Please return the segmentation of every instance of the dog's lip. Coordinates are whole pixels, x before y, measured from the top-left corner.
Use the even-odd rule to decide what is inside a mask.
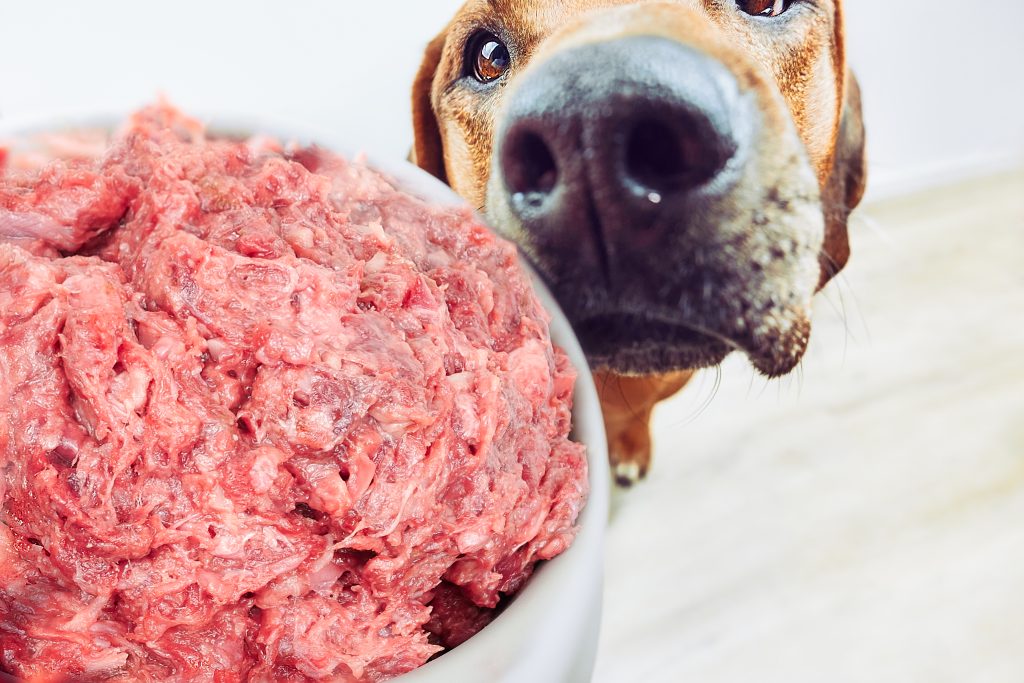
[[[571,321],[592,364],[625,374],[645,374],[689,368],[711,367],[721,362],[735,348],[715,335],[710,335],[678,320],[661,321],[649,315],[639,315],[633,312],[604,312]]]
[[[734,349],[739,348],[735,342],[712,331],[675,316],[648,310],[613,309],[571,318],[577,329],[585,332],[623,334],[628,335],[637,340],[648,340],[675,346],[703,346],[711,342],[722,343]]]
[[[603,359],[619,356],[639,356],[648,351],[671,352],[684,356],[695,353],[697,358],[718,358],[716,362],[701,361],[700,365],[715,364],[734,350],[744,353],[757,370],[768,377],[784,376],[798,365],[806,348],[809,335],[809,322],[805,319],[789,333],[760,336],[738,333],[732,335],[721,333],[664,311],[637,309],[629,310],[613,309],[570,318],[584,346],[596,347],[596,357]],[[658,368],[665,370],[676,370],[682,368]]]

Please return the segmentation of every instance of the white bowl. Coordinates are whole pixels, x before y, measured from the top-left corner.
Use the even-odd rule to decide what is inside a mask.
[[[584,683],[591,680],[599,633],[603,582],[604,531],[608,515],[610,479],[608,470],[606,438],[596,389],[581,348],[565,316],[544,284],[524,262],[532,277],[536,293],[551,316],[551,337],[564,350],[579,373],[574,396],[574,438],[588,447],[590,496],[579,520],[580,530],[570,550],[538,567],[531,579],[495,620],[469,641],[397,680],[407,683]],[[202,113],[198,118],[209,123],[211,131],[227,134],[268,134],[285,142],[314,143],[350,158],[360,151],[342,134],[241,115]],[[0,120],[0,142],[45,132],[102,128],[110,129],[126,119],[124,113],[65,113],[22,120]],[[465,205],[449,187],[408,162],[380,160],[369,153],[368,164],[395,179],[406,190],[442,205]]]

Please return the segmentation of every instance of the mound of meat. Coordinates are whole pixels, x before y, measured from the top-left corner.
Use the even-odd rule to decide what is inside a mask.
[[[504,597],[520,588],[536,562],[556,556],[569,545],[587,491],[583,448],[568,439],[573,370],[549,339],[548,322],[510,246],[494,238],[468,211],[437,208],[402,192],[377,172],[315,148],[286,148],[271,140],[210,140],[199,125],[165,105],[142,111],[112,140],[103,155],[18,166],[9,150],[0,189],[0,670],[25,680],[208,681],[376,681],[409,671],[481,629]]]

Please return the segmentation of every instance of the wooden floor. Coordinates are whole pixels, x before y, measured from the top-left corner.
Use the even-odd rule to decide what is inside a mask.
[[[657,460],[649,482],[616,497],[610,526],[602,642],[595,680],[599,682],[1020,683],[1024,680],[1024,171],[866,208],[851,227],[854,258],[841,281],[830,287],[819,302],[814,341],[800,374],[773,384],[758,378],[739,357],[724,365],[718,390],[711,372],[656,415]]]

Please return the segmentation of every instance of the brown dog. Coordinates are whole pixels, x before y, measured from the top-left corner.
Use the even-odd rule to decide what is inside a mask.
[[[573,324],[598,375],[614,472],[622,484],[633,483],[648,471],[651,450],[648,423],[653,405],[685,386],[695,369],[718,364],[734,349],[745,352],[759,371],[773,377],[796,367],[808,344],[810,300],[848,261],[847,217],[864,192],[864,141],[858,88],[845,63],[841,0],[680,0],[672,3],[622,0],[470,0],[429,46],[413,91],[415,143],[412,159],[479,207],[500,232],[515,241],[548,283]]]

